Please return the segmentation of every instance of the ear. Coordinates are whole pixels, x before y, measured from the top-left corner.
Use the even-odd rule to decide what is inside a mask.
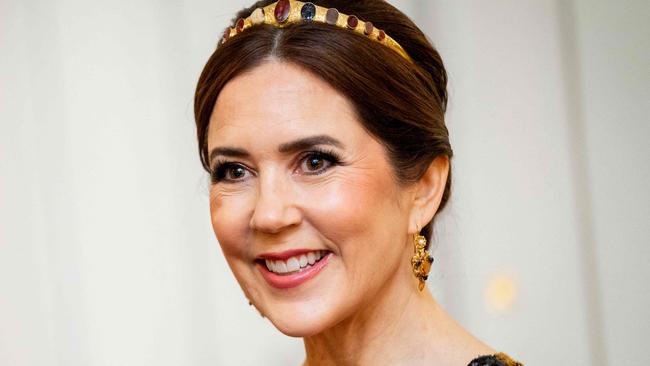
[[[414,235],[419,227],[420,231],[433,217],[437,211],[443,195],[449,171],[449,157],[442,155],[433,160],[424,174],[419,181],[415,183],[413,201],[409,223],[409,233]]]

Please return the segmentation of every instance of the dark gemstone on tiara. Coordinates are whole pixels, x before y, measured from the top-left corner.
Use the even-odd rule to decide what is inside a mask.
[[[239,18],[236,23],[236,29],[237,33],[241,32],[243,30],[244,26],[244,20],[243,18]]]
[[[353,16],[349,16],[347,20],[347,24],[348,28],[352,29],[356,29],[356,28],[358,25],[358,19],[356,16],[352,15]]]
[[[370,22],[366,22],[365,25],[364,29],[364,33],[365,35],[369,35],[373,32],[374,28],[373,24]]]
[[[327,10],[326,17],[326,22],[329,24],[335,25],[336,24],[338,20],[339,14],[338,10],[334,8],[331,8]]]
[[[232,28],[228,27],[224,30],[223,38],[224,42],[228,40],[230,37],[230,33],[231,29]]]
[[[382,41],[384,40],[386,35],[385,36],[385,32],[382,30],[380,30],[378,35],[377,37],[378,41]]]
[[[316,14],[316,8],[314,4],[310,2],[306,2],[303,6],[301,10],[301,15],[302,19],[309,21],[312,21]]]
[[[281,23],[287,21],[287,20],[289,16],[290,8],[290,4],[289,0],[279,0],[276,4],[274,15],[277,21]]]

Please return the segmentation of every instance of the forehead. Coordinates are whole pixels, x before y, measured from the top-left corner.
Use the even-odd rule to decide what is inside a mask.
[[[222,142],[261,145],[265,143],[291,139],[297,136],[321,134],[327,134],[339,136],[343,134],[350,140],[365,132],[358,121],[352,104],[346,97],[317,76],[294,64],[278,61],[269,61],[243,74],[238,76],[227,83],[219,95],[211,116],[208,134],[208,148]]]

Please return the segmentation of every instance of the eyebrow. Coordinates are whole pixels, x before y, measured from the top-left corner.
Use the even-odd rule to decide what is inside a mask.
[[[279,153],[286,153],[293,152],[306,149],[318,145],[330,145],[335,146],[339,148],[344,148],[344,145],[338,140],[330,136],[326,135],[317,135],[300,139],[280,145],[278,149]]]
[[[338,140],[328,135],[316,135],[303,138],[293,141],[281,144],[278,148],[278,152],[283,153],[288,153],[306,149],[319,145],[331,145],[344,149],[344,144]],[[211,161],[218,156],[241,157],[247,157],[251,155],[244,149],[232,147],[216,147],[211,150],[209,157]]]

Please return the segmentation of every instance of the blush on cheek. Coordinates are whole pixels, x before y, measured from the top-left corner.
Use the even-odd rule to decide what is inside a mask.
[[[241,249],[241,243],[245,240],[248,223],[247,215],[248,209],[247,200],[245,196],[239,196],[223,194],[215,194],[215,192],[211,192],[210,203],[210,213],[213,230],[225,254],[231,253],[235,250]]]
[[[304,200],[306,207],[305,211],[319,231],[332,240],[339,238],[343,241],[347,241],[352,237],[357,236],[369,229],[373,222],[385,214],[390,199],[391,191],[381,179],[377,179],[377,175],[371,174],[369,176],[353,175],[315,188],[306,195],[308,199]],[[369,178],[373,176],[374,180]]]

